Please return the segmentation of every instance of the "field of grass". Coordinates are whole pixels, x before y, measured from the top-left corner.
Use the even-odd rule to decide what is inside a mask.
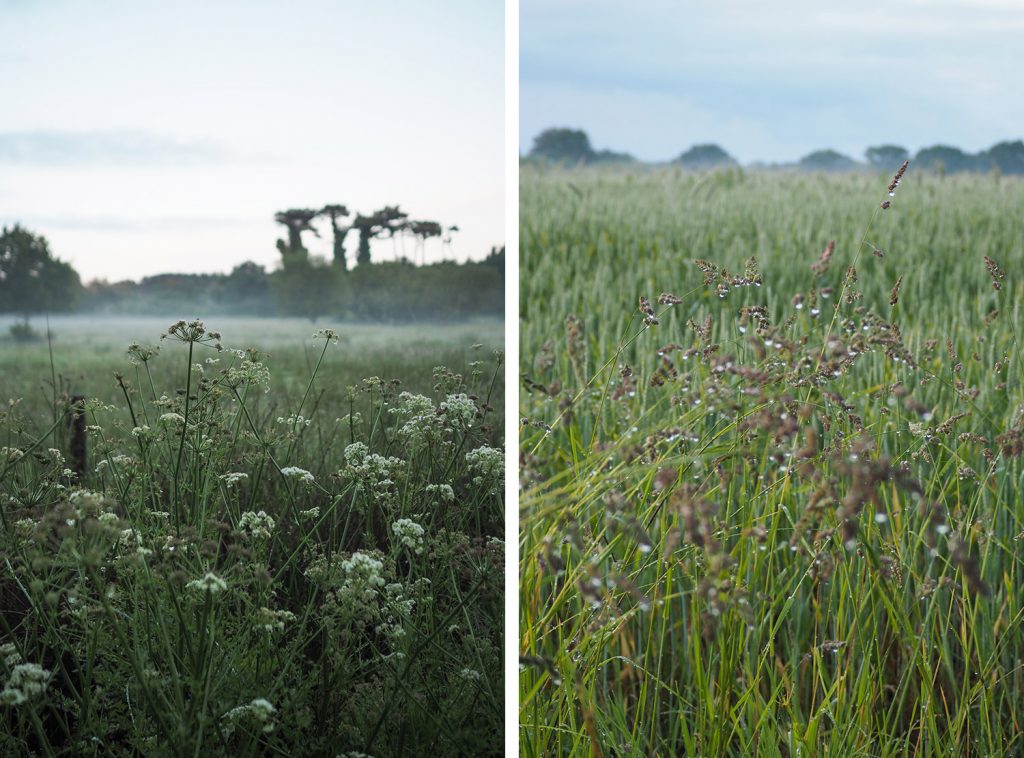
[[[224,319],[210,324],[110,318],[85,320],[51,319],[51,340],[24,345],[0,341],[0,755],[80,755],[491,755],[500,753],[502,732],[503,462],[501,325],[495,322],[432,328],[355,326],[317,334],[307,321]]]
[[[890,197],[891,175],[814,176],[732,171],[700,176],[672,171],[521,171],[521,273],[520,736],[523,756],[806,756],[1015,755],[1024,753],[1024,465],[1024,394],[1019,336],[1024,337],[1024,182],[1008,178],[920,175],[912,167]]]

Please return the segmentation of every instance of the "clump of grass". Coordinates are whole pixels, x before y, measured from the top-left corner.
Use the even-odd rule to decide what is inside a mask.
[[[975,179],[970,187],[918,179],[907,189],[906,164],[892,178],[883,204],[861,176],[840,179],[745,175],[719,187],[714,176],[574,174],[571,181],[589,183],[588,206],[562,213],[573,200],[560,173],[523,176],[523,341],[524,369],[521,520],[521,739],[524,755],[809,755],[1012,754],[1022,750],[1024,577],[1016,539],[1024,530],[1019,487],[1024,409],[1017,329],[1024,280],[1012,275],[1022,263],[1016,235],[993,208],[1021,196],[1024,184]],[[589,335],[586,382],[563,360],[539,360],[560,306],[588,317],[574,330]],[[980,233],[965,263],[949,218]],[[654,309],[645,293],[665,292]],[[639,311],[624,304],[640,294]]]
[[[0,415],[0,753],[134,755],[402,755],[423,749],[445,754],[494,754],[501,716],[502,509],[500,423],[491,404],[500,402],[501,357],[478,353],[465,374],[436,365],[429,394],[407,391],[399,380],[371,377],[336,394],[329,393],[339,335],[328,328],[313,335],[317,348],[307,378],[291,393],[275,388],[268,357],[257,349],[231,350],[200,321],[172,324],[159,346],[132,345],[114,382],[120,402],[55,395],[53,414],[40,415],[13,399]],[[84,413],[89,465],[82,476],[68,465],[69,419]]]

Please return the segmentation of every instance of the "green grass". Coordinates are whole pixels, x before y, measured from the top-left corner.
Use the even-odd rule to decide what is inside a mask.
[[[502,711],[502,379],[500,327],[493,323],[435,329],[346,327],[337,342],[303,322],[226,319],[222,338],[183,322],[164,341],[149,320],[52,320],[50,342],[0,345],[0,590],[0,753],[7,755],[406,755],[423,749],[441,755],[498,754]],[[84,475],[76,475],[75,407],[83,407],[87,458]]]
[[[521,176],[521,480],[521,619],[520,734],[522,755],[731,755],[798,756],[1010,755],[1024,752],[1024,581],[1021,437],[1024,426],[1021,351],[1024,258],[1020,222],[1024,183],[1010,178],[919,176],[912,167],[885,211],[890,176],[812,176],[734,171],[696,176],[674,171],[522,171]],[[994,290],[983,256],[990,256],[1007,274]],[[831,239],[836,245],[826,271],[811,270]],[[636,303],[648,297],[658,323],[645,324]],[[695,259],[714,263],[706,285]],[[656,304],[665,292],[679,296],[678,305]]]

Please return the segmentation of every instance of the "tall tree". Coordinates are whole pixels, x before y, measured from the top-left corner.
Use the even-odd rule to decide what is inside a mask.
[[[676,160],[685,169],[699,171],[734,166],[737,162],[726,151],[716,144],[699,144],[691,147],[680,155]]]
[[[308,262],[308,252],[302,242],[302,232],[309,231],[319,238],[319,234],[311,222],[319,215],[320,211],[309,209],[290,209],[285,211],[280,211],[275,214],[275,221],[288,229],[288,243],[280,239],[277,242],[277,247],[282,255],[282,262],[285,267]]]
[[[78,274],[71,265],[55,258],[51,253],[47,240],[16,224],[11,228],[4,227],[0,236],[0,310],[21,315],[27,325],[31,314],[46,312],[70,310],[83,288]]]
[[[1019,140],[1015,141],[998,143],[982,153],[978,157],[979,169],[996,169],[1003,174],[1024,174],[1024,142]]]
[[[326,216],[330,219],[333,236],[333,264],[341,270],[347,270],[346,252],[344,246],[347,234],[353,227],[338,224],[338,219],[349,216],[350,212],[346,206],[337,204],[330,204],[323,207],[319,213]]]
[[[362,265],[370,264],[371,259],[370,242],[373,238],[394,236],[398,232],[405,229],[408,223],[408,214],[401,211],[397,205],[385,207],[368,216],[357,214],[351,226],[359,231],[359,246],[357,256],[357,264]]]
[[[410,234],[416,238],[416,243],[415,248],[420,254],[420,261],[422,264],[425,260],[425,249],[426,241],[431,238],[440,237],[444,234],[444,229],[441,224],[435,221],[411,221],[406,225],[406,229]]]
[[[540,133],[535,139],[529,155],[533,158],[539,158],[558,163],[574,164],[579,163],[589,163],[594,159],[595,153],[590,143],[589,138],[584,131],[565,128],[549,128]]]
[[[956,147],[944,145],[936,145],[920,150],[914,158],[917,169],[933,170],[940,173],[953,173],[975,171],[978,167],[978,162],[975,156],[967,153]]]
[[[847,171],[857,167],[857,163],[852,159],[834,150],[827,149],[813,152],[803,157],[799,162],[799,167],[805,170],[814,171]]]

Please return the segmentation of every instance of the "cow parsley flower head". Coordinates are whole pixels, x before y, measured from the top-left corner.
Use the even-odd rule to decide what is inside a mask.
[[[396,493],[396,482],[404,472],[406,467],[405,461],[395,457],[385,457],[375,453],[371,454],[365,443],[357,442],[347,446],[344,455],[347,464],[342,473],[348,478],[354,480],[357,490],[368,494],[379,503],[391,502]]]
[[[453,488],[448,484],[431,484],[426,486],[425,491],[434,497],[449,503],[454,501],[455,495]]]
[[[308,485],[312,485],[315,480],[314,476],[308,471],[299,467],[293,466],[289,466],[281,469],[281,472],[285,477],[298,480],[304,484]]]
[[[470,451],[466,454],[466,460],[471,471],[477,475],[473,479],[473,484],[477,486],[486,486],[491,492],[500,492],[504,486],[504,452],[500,449],[493,448],[486,446],[482,446],[474,450]]]
[[[19,705],[34,697],[42,694],[46,690],[53,673],[34,663],[17,663],[12,669],[4,688],[0,693],[0,704],[11,705]]]
[[[222,731],[226,737],[233,733],[236,723],[242,719],[250,719],[262,725],[262,731],[267,734],[274,730],[275,725],[272,719],[276,713],[276,709],[267,699],[257,698],[247,704],[236,707],[224,714],[221,720],[227,722],[222,727]]]
[[[189,588],[194,589],[212,594],[223,591],[227,589],[227,585],[225,581],[211,572],[208,572],[205,576],[200,579],[190,581],[186,586]]]
[[[224,380],[229,387],[235,388],[244,385],[262,386],[269,391],[270,377],[269,369],[261,362],[250,358],[244,358],[237,367],[233,366],[228,368],[223,371]],[[239,357],[246,356],[244,352]]]
[[[339,334],[334,329],[324,328],[316,331],[312,336],[313,339],[323,339],[327,342],[337,343],[339,340]]]
[[[392,525],[392,531],[396,539],[403,545],[416,554],[421,554],[423,551],[425,529],[419,524],[409,519],[405,518],[396,521]]]
[[[248,479],[248,474],[241,472],[232,472],[220,476],[220,480],[224,482],[226,487],[231,488],[238,486],[242,480]]]
[[[239,529],[246,532],[254,539],[268,539],[271,535],[275,526],[275,520],[264,511],[255,512],[249,511],[242,514],[237,525]]]
[[[451,422],[457,426],[466,427],[470,426],[477,413],[477,408],[473,400],[468,397],[464,392],[457,394],[451,394],[440,404],[440,408]]]
[[[267,633],[279,632],[283,632],[287,623],[295,621],[296,617],[294,613],[286,610],[273,610],[266,607],[261,607],[258,612],[257,617],[257,622],[261,630]]]

